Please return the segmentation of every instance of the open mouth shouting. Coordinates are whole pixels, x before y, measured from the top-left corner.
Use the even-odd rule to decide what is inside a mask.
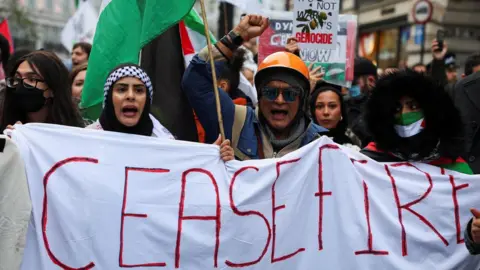
[[[137,107],[138,106],[132,105],[126,105],[122,107],[122,113],[124,117],[129,118],[133,118],[137,117],[138,111],[139,111]]]
[[[288,112],[287,110],[273,109],[275,110],[271,110],[271,113],[273,120],[280,121],[285,120],[288,114]]]

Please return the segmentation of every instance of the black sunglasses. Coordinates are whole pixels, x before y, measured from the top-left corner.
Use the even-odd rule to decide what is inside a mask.
[[[294,102],[301,94],[301,89],[294,87],[282,88],[268,87],[264,87],[262,90],[262,96],[266,98],[267,100],[271,101],[275,101],[280,94],[281,93],[285,102],[290,103]]]

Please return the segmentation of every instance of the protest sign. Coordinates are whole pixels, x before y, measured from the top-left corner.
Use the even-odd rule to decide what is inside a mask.
[[[381,164],[349,149],[340,147],[324,137],[280,159],[222,162],[216,146],[115,133],[39,124],[29,124],[15,128],[13,137],[20,149],[26,164],[29,187],[33,208],[22,269],[119,269],[123,268],[162,269],[301,269],[385,269],[479,269],[480,257],[470,256],[464,246],[463,231],[470,217],[469,208],[480,206],[480,176],[469,176],[424,164],[400,163]]]
[[[310,49],[335,49],[337,40],[337,28],[339,12],[339,1],[337,0],[320,1],[316,0],[295,0],[294,5],[294,15],[293,19],[294,23],[294,35],[300,44],[301,48]]]
[[[285,51],[285,48],[288,38],[292,37],[293,25],[292,17],[294,13],[290,12],[277,12],[268,11],[267,15],[269,18],[269,26],[262,34],[259,38],[258,57],[258,62],[260,63],[269,55],[281,51]]]
[[[300,48],[300,55],[307,65],[313,64],[315,68],[321,66],[325,74],[323,79],[327,82],[347,87],[350,87],[353,80],[353,70],[355,54],[355,45],[357,33],[357,17],[353,15],[340,15],[338,21],[338,26],[336,48],[332,50],[328,49],[323,49],[318,46],[314,48]],[[293,22],[291,19],[293,12],[270,12],[268,15],[270,19],[270,24],[268,29],[259,37],[259,63],[267,56],[278,51],[284,51],[288,38],[292,36]]]

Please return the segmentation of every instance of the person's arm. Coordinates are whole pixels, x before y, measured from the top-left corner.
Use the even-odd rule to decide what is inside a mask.
[[[207,143],[213,143],[216,139],[219,133],[218,118],[216,109],[215,94],[212,90],[213,86],[212,73],[208,55],[208,49],[204,48],[191,62],[184,75],[182,81],[182,88],[205,130]],[[255,15],[247,15],[242,20],[232,31],[244,40],[248,40],[260,36],[268,26],[268,19],[264,17]],[[226,139],[231,139],[232,130],[235,111],[234,104],[228,94],[219,89],[221,107]],[[215,61],[225,61],[231,57],[236,49],[234,46],[227,46],[219,40],[212,49],[212,53]],[[233,42],[228,35],[223,40],[228,44],[232,45]]]
[[[200,55],[196,55],[193,59],[184,74],[182,81],[182,88],[192,108],[193,108],[205,131],[205,143],[214,143],[220,132],[219,128],[215,97],[213,89],[213,83],[211,69],[209,62],[201,59]],[[230,97],[220,89],[219,90],[221,109],[226,138],[231,140],[231,135],[235,110],[233,102]]]
[[[480,253],[480,244],[474,242],[472,238],[472,237],[471,233],[473,220],[474,219],[470,220],[464,233],[464,239],[466,247],[471,255],[479,255]]]
[[[431,66],[431,77],[440,84],[444,86],[448,85],[448,81],[446,75],[446,71],[444,59],[448,49],[447,43],[444,40],[443,50],[441,51],[437,51],[438,47],[438,43],[436,39],[435,38],[432,42],[432,54],[433,58]]]
[[[0,221],[0,255],[1,269],[19,269],[22,260],[28,224],[31,212],[31,202],[29,194],[28,184],[25,172],[25,166],[18,148],[9,138],[0,135]]]

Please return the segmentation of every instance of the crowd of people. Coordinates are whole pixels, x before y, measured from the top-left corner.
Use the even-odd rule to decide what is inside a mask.
[[[214,45],[212,52],[215,62],[225,137],[221,139],[208,48],[203,49],[195,56],[185,71],[182,82],[182,90],[193,109],[199,142],[219,145],[223,161],[278,158],[296,150],[323,136],[328,136],[336,143],[356,150],[378,162],[408,161],[425,163],[466,174],[480,174],[480,95],[476,83],[480,75],[480,54],[474,54],[467,59],[464,73],[459,81],[454,56],[448,52],[447,43],[441,51],[436,40],[432,41],[432,61],[428,66],[421,63],[409,67],[392,68],[381,71],[369,59],[357,58],[354,65],[354,79],[349,89],[323,81],[320,68],[309,66],[301,59],[299,47],[295,38],[289,39],[284,51],[269,55],[261,63],[257,63],[256,39],[270,26],[267,18],[255,15],[245,15],[237,26]],[[72,48],[71,65],[65,65],[54,53],[42,50],[34,51],[18,50],[10,56],[1,39],[2,65],[6,75],[5,83],[0,84],[0,130],[13,129],[15,124],[38,122],[170,139],[176,138],[149,112],[154,93],[152,82],[146,72],[134,63],[123,63],[110,72],[105,82],[103,109],[99,119],[82,119],[79,106],[86,74],[88,63],[91,44],[79,43]],[[472,209],[473,217],[465,231],[465,243],[471,254],[480,254],[480,211]],[[245,77],[257,91],[258,103],[239,89],[241,75]]]

